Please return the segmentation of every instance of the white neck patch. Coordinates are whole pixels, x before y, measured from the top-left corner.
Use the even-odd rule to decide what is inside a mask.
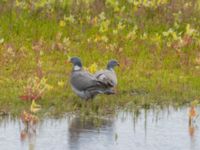
[[[81,70],[81,67],[80,67],[76,65],[75,64],[74,69],[75,71],[80,70]]]

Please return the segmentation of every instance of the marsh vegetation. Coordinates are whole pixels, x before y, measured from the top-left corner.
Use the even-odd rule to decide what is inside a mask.
[[[24,110],[29,111],[32,99],[43,106],[39,114],[43,114],[47,113],[53,115],[61,114],[65,112],[78,112],[90,115],[96,114],[102,115],[114,113],[116,109],[131,109],[148,108],[156,106],[171,105],[178,106],[195,100],[199,101],[200,80],[199,76],[200,72],[200,5],[199,0],[151,0],[147,1],[135,0],[129,0],[125,1],[119,0],[61,0],[57,1],[53,0],[32,1],[26,0],[1,0],[0,5],[0,110],[3,114],[10,113],[14,115],[19,114]],[[116,69],[119,82],[116,95],[108,96],[100,95],[93,100],[86,103],[74,95],[69,84],[68,78],[71,71],[71,65],[66,62],[69,56],[78,56],[82,58],[84,66],[91,72],[104,68],[109,59],[114,58],[118,60],[121,67]]]

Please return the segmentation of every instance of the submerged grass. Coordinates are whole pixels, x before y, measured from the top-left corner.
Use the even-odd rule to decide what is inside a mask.
[[[120,1],[104,0],[86,1],[82,0],[72,1],[65,1],[57,3],[53,1],[34,2],[6,0],[0,2],[0,97],[0,110],[4,112],[9,112],[13,114],[18,114],[25,109],[29,109],[31,102],[21,101],[20,96],[29,78],[42,75],[41,76],[47,79],[47,84],[52,87],[45,91],[42,98],[39,102],[42,106],[41,114],[49,113],[55,115],[71,111],[78,112],[90,115],[95,114],[105,114],[114,113],[117,108],[131,109],[135,107],[149,108],[156,105],[167,105],[171,104],[176,105],[184,104],[199,98],[200,82],[199,74],[200,74],[200,50],[199,8],[191,2],[186,0],[183,6],[182,0],[164,1],[150,4],[145,1],[136,3],[132,1]],[[81,101],[71,90],[68,79],[71,69],[71,65],[66,63],[68,56],[73,56],[75,55],[81,57],[85,66],[89,66],[95,62],[99,69],[103,69],[109,59],[114,58],[120,62],[121,67],[116,69],[119,82],[116,95],[110,96],[101,95],[96,97],[95,100],[87,102]]]

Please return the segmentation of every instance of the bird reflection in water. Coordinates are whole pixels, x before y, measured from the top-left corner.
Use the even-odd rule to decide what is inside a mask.
[[[105,145],[108,144],[112,141],[113,141],[114,130],[113,119],[107,118],[95,118],[75,117],[70,121],[69,130],[69,137],[70,149],[78,149],[83,148],[90,147],[90,143],[91,143],[98,139],[102,141],[102,139]],[[83,138],[86,137],[88,138]]]

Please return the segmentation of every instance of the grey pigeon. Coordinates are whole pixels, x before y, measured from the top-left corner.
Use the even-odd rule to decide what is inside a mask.
[[[71,75],[70,82],[72,89],[77,95],[83,99],[87,100],[90,99],[94,98],[97,94],[105,93],[105,87],[106,85],[102,82],[97,80],[95,76],[86,71],[83,70],[82,65],[80,58],[76,57],[72,57],[70,60],[70,61],[73,65],[73,67]]]
[[[117,84],[117,78],[116,74],[114,70],[114,67],[119,66],[119,63],[115,60],[110,60],[107,65],[107,68],[105,70],[101,70],[95,73],[95,77],[99,80],[101,81],[106,85],[107,89],[105,94],[114,94],[116,93],[112,90]]]

